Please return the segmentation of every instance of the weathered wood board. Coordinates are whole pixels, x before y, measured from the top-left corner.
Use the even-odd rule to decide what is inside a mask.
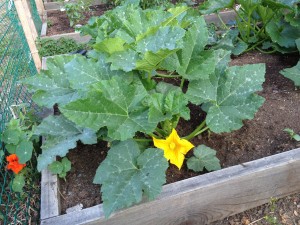
[[[104,219],[102,204],[76,212],[46,219],[41,220],[41,225],[85,224],[94,225],[98,224],[105,225],[120,224],[141,225],[154,225],[199,224],[203,225],[249,209],[265,203],[269,202],[271,197],[275,197],[280,198],[300,191],[300,148],[232,167],[231,167],[164,186],[161,194],[156,200],[142,203],[115,213],[108,219]]]

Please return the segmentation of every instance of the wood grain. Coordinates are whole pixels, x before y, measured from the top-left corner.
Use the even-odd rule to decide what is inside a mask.
[[[33,23],[27,2],[24,0],[14,0],[14,3],[23,29],[27,42],[29,46],[30,52],[32,56],[33,60],[38,71],[40,71],[41,67],[41,62],[35,42],[35,39],[37,36],[36,30],[33,24]],[[30,23],[30,19],[31,17],[31,21]]]
[[[108,219],[104,219],[102,205],[98,205],[78,212],[41,220],[41,224],[45,225],[82,224],[97,225],[95,224],[108,225],[116,224],[145,225],[164,225],[195,224],[204,225],[209,223],[263,204],[269,202],[271,197],[275,197],[280,198],[300,191],[300,148],[240,165],[231,167],[164,186],[161,194],[156,200],[142,203],[115,213]]]

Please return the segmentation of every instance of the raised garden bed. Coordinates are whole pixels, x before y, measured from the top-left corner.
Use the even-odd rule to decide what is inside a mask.
[[[81,36],[80,33],[76,32],[74,28],[70,27],[69,20],[65,12],[63,11],[57,10],[54,10],[50,11],[46,11],[45,16],[45,21],[42,26],[41,34],[41,38],[47,38],[58,39],[62,37],[67,38],[71,38],[78,42],[79,43],[86,43],[90,40],[90,36]],[[85,14],[86,18],[82,21],[81,20],[81,24],[86,24],[90,17],[103,15],[102,14],[108,9],[106,5],[102,4],[102,5],[91,6],[90,11]]]
[[[300,177],[296,175],[300,168],[300,149],[296,149],[298,144],[282,131],[286,126],[299,132],[300,125],[297,119],[300,108],[295,102],[299,102],[299,91],[295,90],[292,82],[277,73],[283,68],[293,66],[296,62],[299,56],[269,55],[264,55],[254,52],[234,59],[232,64],[256,63],[263,62],[267,63],[267,73],[264,88],[261,94],[266,98],[266,102],[257,114],[254,120],[245,122],[245,126],[241,130],[228,134],[205,136],[201,139],[194,140],[196,144],[203,143],[217,150],[223,167],[238,165],[207,174],[165,185],[162,193],[159,198],[151,202],[146,202],[115,213],[107,221],[104,217],[101,204],[88,208],[64,215],[60,214],[61,205],[65,209],[83,202],[84,207],[91,206],[95,202],[100,201],[99,194],[90,187],[84,188],[80,186],[70,191],[71,182],[77,183],[85,178],[83,171],[74,164],[74,171],[69,175],[70,183],[61,182],[62,186],[68,185],[68,189],[57,189],[56,177],[51,175],[44,171],[43,178],[42,209],[41,213],[42,224],[114,224],[118,223],[127,224],[162,224],[166,223],[177,224],[184,222],[204,224],[229,216],[268,202],[271,197],[282,197],[300,191],[299,181]],[[90,199],[92,204],[81,201],[73,202],[59,201],[60,192],[65,198],[75,196],[81,196],[86,199]],[[171,168],[168,172],[170,182],[170,177],[180,176],[188,170],[184,167],[179,173]],[[81,150],[71,152],[69,157],[88,157],[85,150],[84,156],[77,155]],[[182,124],[182,129],[189,129],[189,124]],[[91,163],[100,159],[84,159]],[[275,154],[290,149],[295,149],[279,154]],[[88,190],[88,196],[81,193]],[[105,152],[105,148],[101,150],[97,149],[98,152]],[[80,176],[75,176],[76,172],[81,172]],[[89,163],[90,173],[94,174]],[[85,183],[92,183],[92,174],[90,181]],[[269,155],[273,156],[258,159]],[[94,187],[97,191],[100,187]],[[90,195],[95,191],[96,195]],[[195,114],[200,113],[194,110]]]
[[[94,47],[96,51],[88,58],[76,56],[58,56],[49,62],[49,73],[42,73],[50,78],[61,80],[61,75],[65,74],[66,84],[71,86],[66,98],[58,99],[52,95],[56,90],[49,90],[46,83],[44,92],[49,92],[51,98],[43,104],[51,108],[56,102],[62,115],[47,117],[37,129],[36,134],[46,136],[43,152],[39,158],[38,170],[43,170],[52,162],[49,168],[63,178],[70,169],[72,164],[64,158],[61,162],[53,162],[56,156],[64,157],[70,149],[75,147],[78,140],[95,146],[83,146],[79,144],[76,150],[72,150],[67,156],[74,164],[66,182],[58,183],[57,178],[44,170],[42,184],[47,188],[42,190],[42,224],[62,223],[79,224],[114,224],[119,222],[129,224],[192,223],[206,224],[270,201],[272,197],[282,197],[299,191],[299,145],[283,129],[290,128],[299,134],[300,126],[298,119],[299,105],[299,94],[292,82],[280,75],[282,69],[294,66],[299,59],[299,55],[263,54],[256,52],[249,52],[238,57],[232,57],[231,67],[227,67],[230,57],[230,52],[223,49],[213,50],[214,39],[209,35],[203,18],[187,14],[188,21],[196,22],[186,30],[179,27],[186,23],[171,23],[175,16],[184,13],[187,7],[181,6],[173,9],[174,16],[164,21],[173,26],[154,27],[155,34],[140,35],[154,25],[148,18],[156,17],[158,22],[162,12],[149,13],[129,6],[114,9],[112,18],[104,18],[111,26],[108,31],[96,30],[90,34],[95,38],[99,34]],[[195,144],[194,154],[199,153],[202,144],[215,149],[224,169],[204,175],[191,173],[185,165],[181,167],[185,155]],[[187,159],[188,168],[200,171],[203,163],[209,171],[219,168],[218,160],[203,155]],[[79,182],[86,183],[85,176],[91,178],[87,183],[91,183],[96,168],[108,151],[107,157],[98,169],[94,181],[102,186],[104,206],[100,204],[101,198],[97,186],[80,186]],[[168,183],[156,200],[125,207],[141,201],[142,191],[151,199],[156,195],[147,189],[152,189],[158,193],[158,189],[163,183]],[[178,97],[185,95],[186,98],[176,99],[179,106],[170,109],[171,89],[164,100],[164,89],[173,88],[178,90]],[[93,139],[85,139],[86,131],[72,125],[74,132],[64,131],[72,122],[81,127],[92,128]],[[43,80],[36,78],[27,80],[32,89],[41,90]],[[141,69],[141,73],[128,77],[121,77],[109,69],[118,70],[122,73]],[[157,128],[146,127],[138,128],[121,122],[115,126],[115,121],[123,121],[145,126],[153,123]],[[73,142],[67,146],[61,144],[54,147],[55,151],[50,151],[53,140],[63,143],[67,141]],[[88,95],[74,96],[80,100],[71,101],[68,94],[83,93],[88,90]],[[97,143],[97,137],[103,140],[121,140],[110,144],[110,152],[105,142]],[[133,15],[131,19],[115,23],[123,15]],[[162,161],[162,148],[168,161],[179,168]],[[169,50],[175,50],[178,43],[181,50],[170,56]],[[142,112],[144,116],[136,118],[131,116]],[[209,129],[217,134],[206,133],[198,135]],[[46,100],[35,95],[35,99],[40,102]],[[107,80],[102,74],[114,76]],[[254,120],[241,122],[241,119],[251,119],[255,116]],[[132,33],[131,25],[139,29]],[[185,34],[183,43],[177,41]],[[222,133],[240,129],[229,134]],[[148,107],[149,111],[138,111]],[[111,217],[105,220],[104,214]],[[171,37],[166,38],[165,31]],[[157,109],[157,97],[160,102]],[[171,120],[168,109],[173,116]],[[132,99],[131,95],[140,98]],[[179,136],[175,134],[175,126]],[[126,30],[120,30],[125,25]],[[114,110],[120,108],[121,112]],[[120,196],[124,196],[120,202]]]
[[[75,32],[75,29],[69,26],[69,21],[65,13],[57,10],[50,12],[46,11],[45,18],[45,22],[43,24],[41,32],[41,38],[49,38],[58,39],[62,37],[67,38],[71,38],[80,43],[87,43],[90,39],[89,35],[81,36],[79,32]],[[236,15],[233,11],[220,12],[220,16],[225,23],[230,22],[234,20]],[[221,22],[216,16],[215,14],[205,16],[205,19],[208,24],[213,23],[220,27]],[[97,6],[100,10],[95,13],[95,16],[101,15],[107,8],[106,4],[105,5]],[[48,28],[48,24],[50,24],[50,28]],[[85,22],[89,21],[87,18]]]

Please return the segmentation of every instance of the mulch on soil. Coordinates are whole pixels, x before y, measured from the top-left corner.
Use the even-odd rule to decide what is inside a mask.
[[[266,55],[255,52],[251,52],[234,59],[230,65],[238,65],[258,63],[266,63],[266,80],[263,86],[263,90],[259,94],[267,99],[255,116],[253,120],[245,121],[243,126],[240,130],[229,133],[217,134],[207,133],[202,136],[198,136],[191,140],[194,145],[204,144],[216,150],[219,159],[223,168],[257,159],[299,147],[300,143],[291,139],[287,133],[283,132],[284,128],[292,128],[295,132],[300,133],[300,122],[299,118],[300,108],[300,104],[294,104],[300,102],[300,91],[296,90],[292,82],[278,73],[281,69],[294,66],[299,59],[299,55]],[[100,162],[105,158],[108,148],[106,142],[102,142],[96,145],[88,146],[79,144],[77,149],[71,151],[67,156],[72,161],[72,171],[67,175],[66,182],[61,180],[62,208],[63,214],[67,208],[74,206],[80,203],[86,208],[100,203],[101,199],[99,190],[100,186],[92,184],[93,179],[96,170]],[[199,125],[204,114],[198,107],[191,105],[191,121],[180,121],[178,128],[178,132],[180,136],[186,135]],[[171,164],[167,172],[167,182],[170,183],[200,174],[189,170],[185,166],[180,170]],[[223,224],[238,224],[231,223],[226,220]]]

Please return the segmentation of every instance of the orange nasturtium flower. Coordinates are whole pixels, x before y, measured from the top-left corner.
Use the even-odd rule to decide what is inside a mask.
[[[20,165],[19,160],[16,154],[12,154],[8,156],[7,155],[6,159],[8,163],[7,167],[6,168],[13,171],[16,175],[17,174],[27,165],[25,164],[21,164]]]
[[[173,129],[171,133],[165,140],[153,138],[154,146],[164,151],[164,157],[168,160],[170,160],[170,163],[175,165],[180,169],[182,166],[185,156],[184,156],[188,151],[194,147],[194,145],[188,141],[184,139],[180,139],[175,129]]]

